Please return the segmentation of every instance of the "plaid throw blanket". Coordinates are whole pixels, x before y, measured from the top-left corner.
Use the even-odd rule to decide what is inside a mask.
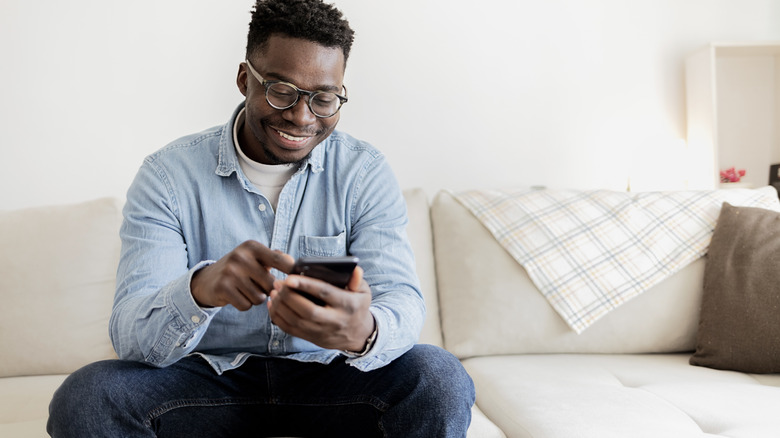
[[[606,191],[574,191],[568,190],[468,191],[454,194],[455,198],[472,212],[517,261],[525,268],[532,281],[571,328],[580,333],[604,315],[705,254],[723,202],[739,206],[752,206],[780,211],[777,192],[771,187],[752,190],[739,189],[634,193]]]

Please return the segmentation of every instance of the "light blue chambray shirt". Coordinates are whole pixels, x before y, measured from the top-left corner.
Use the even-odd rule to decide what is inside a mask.
[[[227,124],[179,139],[146,158],[128,191],[121,231],[122,246],[113,311],[110,320],[110,335],[118,357],[164,367],[190,354],[201,354],[218,373],[238,367],[251,355],[287,357],[294,360],[327,363],[343,352],[325,349],[287,334],[271,323],[266,305],[258,305],[243,313],[230,306],[203,310],[194,301],[189,286],[193,272],[217,260],[243,242],[251,239],[295,257],[357,255],[373,294],[371,310],[378,327],[378,338],[367,356],[348,358],[348,363],[364,371],[380,368],[410,349],[418,339],[425,313],[411,247],[406,236],[407,212],[401,190],[384,156],[370,145],[337,131],[315,148],[310,157],[283,187],[275,213],[268,200],[249,182],[240,168],[231,132],[242,103]],[[280,279],[285,274],[272,270]]]

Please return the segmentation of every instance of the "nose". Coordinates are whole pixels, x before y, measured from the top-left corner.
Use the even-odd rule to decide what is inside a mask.
[[[317,118],[312,112],[308,105],[309,96],[301,95],[295,105],[283,111],[283,118],[288,121],[298,126],[304,126],[309,125],[315,122]]]

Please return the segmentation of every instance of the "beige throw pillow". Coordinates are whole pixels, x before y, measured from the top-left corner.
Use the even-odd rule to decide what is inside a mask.
[[[705,266],[704,287],[696,350],[690,361],[692,365],[754,373],[771,373],[780,372],[780,213],[758,208],[736,207],[724,202],[710,245]]]

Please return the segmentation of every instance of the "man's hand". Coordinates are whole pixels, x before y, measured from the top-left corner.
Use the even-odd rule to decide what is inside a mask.
[[[290,274],[285,280],[277,280],[271,293],[268,308],[273,323],[289,334],[309,341],[323,348],[356,351],[363,350],[367,339],[374,330],[375,321],[369,309],[372,297],[370,287],[363,279],[363,270],[357,266],[346,289],[341,289],[315,278]],[[324,306],[320,306],[295,291],[302,291],[325,302]]]
[[[295,262],[291,256],[278,251],[272,250],[256,241],[246,241],[224,256],[214,264],[205,267],[194,274],[191,283],[191,292],[196,302],[203,307],[221,307],[229,304],[239,310],[249,310],[252,306],[264,303],[269,293],[273,288],[275,277],[269,272],[271,268],[276,268],[283,272],[289,272]]]

